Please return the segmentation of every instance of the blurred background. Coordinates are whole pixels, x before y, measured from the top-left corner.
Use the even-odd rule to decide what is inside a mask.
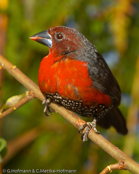
[[[122,93],[122,99],[120,108],[126,119],[129,131],[129,135],[125,136],[119,135],[113,128],[106,130],[99,127],[102,135],[136,161],[139,162],[139,98],[139,2],[135,0],[55,0],[16,0],[12,1],[8,0],[0,0],[0,53],[13,64],[15,65],[32,80],[37,83],[38,70],[40,62],[44,56],[48,54],[48,48],[32,41],[29,37],[38,32],[45,30],[52,26],[57,26],[62,25],[75,28],[86,36],[96,47],[98,51],[102,54],[120,85]],[[44,107],[38,99],[34,99],[27,103],[16,111],[0,120],[0,135],[3,139],[3,155],[0,161],[6,169],[52,169],[59,169],[76,170],[76,173],[85,174],[96,174],[102,171],[108,165],[117,162],[115,160],[91,141],[86,142],[84,147],[82,146],[81,135],[77,133],[79,131],[57,113],[52,114],[49,118],[44,116],[43,111]],[[4,70],[0,70],[0,108],[3,106],[7,99],[15,95],[22,95],[27,89],[23,86]],[[113,174],[128,174],[128,171],[114,171]]]

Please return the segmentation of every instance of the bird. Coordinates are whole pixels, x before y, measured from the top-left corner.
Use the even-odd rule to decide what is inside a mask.
[[[50,53],[42,59],[39,69],[38,78],[39,87],[42,93],[46,99],[44,103],[46,104],[44,111],[48,115],[47,111],[51,112],[49,105],[52,102],[64,107],[69,110],[74,112],[81,116],[86,117],[92,117],[94,121],[90,122],[86,122],[79,130],[82,134],[82,138],[83,142],[87,141],[89,132],[92,128],[96,133],[101,133],[97,130],[96,125],[99,125],[107,129],[112,126],[116,129],[118,133],[126,135],[128,131],[125,119],[118,107],[120,105],[121,97],[121,91],[118,83],[107,64],[102,56],[97,50],[96,48],[83,34],[76,30],[76,29],[64,26],[55,26],[31,36],[30,39],[38,42],[48,47]]]

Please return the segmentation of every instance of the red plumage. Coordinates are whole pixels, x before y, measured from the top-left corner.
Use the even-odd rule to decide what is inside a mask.
[[[94,105],[103,104],[107,105],[105,106],[110,106],[111,104],[111,98],[99,90],[97,90],[93,87],[93,83],[89,76],[86,62],[76,61],[71,59],[61,60],[54,64],[53,59],[54,55],[50,54],[48,56],[44,57],[40,65],[38,78],[39,86],[42,92],[48,94],[48,93],[53,94],[57,92],[60,95],[64,98],[67,98],[71,100],[82,100],[84,106],[88,105],[91,106],[94,102]],[[76,94],[76,91],[78,91],[78,94]]]

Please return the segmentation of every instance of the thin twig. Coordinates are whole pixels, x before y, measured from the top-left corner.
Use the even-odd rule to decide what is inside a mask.
[[[1,119],[6,116],[10,114],[19,108],[23,105],[31,100],[35,97],[32,91],[27,91],[24,97],[15,105],[11,107],[5,111],[1,113],[0,114],[0,119]]]
[[[114,158],[118,161],[124,160],[125,168],[126,169],[130,171],[135,174],[138,174],[139,172],[139,165],[119,149],[112,144],[107,140],[99,134],[96,134],[92,129],[89,133],[89,138],[105,151]],[[45,99],[41,92],[40,91],[38,86],[33,82],[16,67],[9,62],[4,57],[0,56],[0,65],[5,69],[15,78],[22,84],[27,88],[35,93],[35,96],[41,100],[42,101]],[[51,107],[66,119],[77,128],[80,129],[80,127],[86,122],[82,120],[74,114],[63,107],[57,105],[53,103],[51,103],[50,106]]]
[[[122,160],[118,163],[112,164],[106,167],[100,174],[106,174],[110,172],[111,174],[113,170],[126,170],[124,161]]]

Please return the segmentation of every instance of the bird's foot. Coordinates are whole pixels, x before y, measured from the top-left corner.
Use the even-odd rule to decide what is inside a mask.
[[[88,135],[91,129],[93,129],[95,133],[99,133],[97,134],[101,133],[96,129],[96,118],[93,118],[95,119],[91,122],[87,122],[79,129],[79,133],[82,133],[81,137],[83,141],[83,145],[84,143],[84,142],[88,140]]]
[[[46,99],[41,103],[44,104],[45,104],[44,112],[46,116],[50,116],[52,114],[48,114],[53,112],[54,112],[52,109],[51,110],[49,105],[51,101],[48,97],[48,99]],[[49,112],[50,113],[48,113],[48,112]]]

